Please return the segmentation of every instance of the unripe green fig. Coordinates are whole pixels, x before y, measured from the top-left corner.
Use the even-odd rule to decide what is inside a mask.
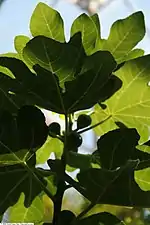
[[[56,137],[56,135],[60,135],[60,130],[61,128],[59,123],[55,122],[54,122],[50,124],[48,128],[49,132],[49,136],[54,137]]]
[[[82,143],[82,139],[81,135],[79,135],[76,131],[72,131],[67,137],[67,146],[66,146],[69,151],[76,151],[78,147],[80,147]]]
[[[92,121],[90,116],[88,115],[83,114],[79,115],[79,116],[77,120],[77,128],[78,130],[89,126],[90,125]]]

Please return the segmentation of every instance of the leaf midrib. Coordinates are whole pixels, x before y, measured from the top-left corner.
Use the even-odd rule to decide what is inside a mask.
[[[113,53],[114,55],[117,50],[122,44],[129,35],[131,35],[132,31],[134,27],[135,26],[132,26],[123,38],[124,39],[121,39],[112,51],[112,55]],[[109,43],[109,39],[108,37],[108,41]]]
[[[84,95],[80,96],[80,98],[76,100],[77,101],[73,103],[75,104],[71,104],[73,105],[67,110],[69,111],[74,107],[87,95],[91,88],[93,84],[94,82],[95,84],[95,81],[97,78],[101,70],[103,65],[101,63],[101,66],[100,66],[98,71],[94,77],[93,81],[91,83],[87,88],[83,94]],[[101,88],[104,84],[103,83],[100,87],[100,90]]]
[[[59,96],[61,104],[63,111],[64,113],[65,111],[65,106],[64,105],[62,96],[57,82],[53,73],[54,72],[51,73],[56,86],[57,92]],[[48,53],[46,49],[46,47],[43,41],[43,45],[45,50],[47,60],[49,63],[50,71],[52,67],[51,64]]]
[[[44,20],[50,34],[50,38],[51,36],[54,40],[54,38],[51,27],[49,25],[46,18],[44,13],[42,7],[40,7],[41,14]]]

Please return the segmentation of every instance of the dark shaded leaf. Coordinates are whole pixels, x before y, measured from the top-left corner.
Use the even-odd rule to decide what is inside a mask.
[[[32,202],[36,196],[40,194],[43,190],[43,188],[39,185],[39,181],[42,181],[46,186],[48,182],[41,176],[39,176],[39,172],[38,169],[32,168],[32,169],[28,167],[28,170],[24,163],[19,165],[11,165],[3,167],[0,167],[0,177],[1,185],[0,200],[1,198],[0,205],[0,214],[4,213],[8,207],[12,206],[17,202],[19,198],[21,193],[23,192],[25,196],[24,205],[25,207],[29,207]]]
[[[69,44],[74,46],[77,47],[79,55],[78,53],[77,63],[76,70],[76,71],[74,75],[74,76],[78,76],[76,75],[80,74],[82,67],[83,64],[86,57],[86,52],[85,54],[84,48],[82,42],[81,32],[79,32],[75,34],[70,38],[69,43]]]
[[[98,159],[99,158],[95,155],[91,155],[89,154],[87,155],[74,152],[69,152],[67,156],[67,164],[72,167],[74,168],[78,168],[82,170],[87,170],[88,168],[92,168],[92,163],[97,163]]]
[[[33,106],[24,106],[19,110],[17,118],[17,126],[19,134],[20,146],[22,148],[29,149],[38,148],[42,146],[45,142],[47,138],[48,134],[48,128],[46,124],[44,114],[37,108]]]
[[[96,61],[96,64],[93,64],[95,71],[91,70],[86,70],[85,66],[87,62],[86,61],[84,67],[82,74],[78,75],[74,80],[66,82],[65,85],[65,92],[60,88],[58,77],[53,73],[37,65],[32,68],[35,70],[36,74],[32,73],[28,68],[22,61],[12,58],[8,58],[6,57],[0,58],[0,65],[4,66],[10,69],[13,73],[16,79],[10,81],[15,82],[15,87],[11,88],[15,95],[13,95],[14,99],[19,98],[21,99],[22,103],[37,105],[43,108],[59,113],[71,113],[80,110],[86,109],[91,107],[99,101],[103,101],[110,97],[113,93],[121,87],[121,81],[117,78],[111,74],[116,65],[114,60],[109,52],[99,52],[95,53],[91,60]],[[92,68],[91,62],[89,69]],[[109,66],[106,65],[109,64]]]
[[[12,89],[14,88],[15,84],[13,79],[6,75],[2,73],[0,73],[0,109],[5,110],[6,110],[10,111],[14,113],[15,111],[16,113],[18,109],[21,104],[19,100],[18,102],[18,99],[14,99],[14,95],[12,93]]]
[[[77,225],[101,225],[99,224],[106,225],[123,225],[124,223],[120,221],[117,217],[111,214],[106,212],[101,212],[103,213],[100,213],[87,217],[83,219],[82,219],[76,223],[74,224]]]
[[[65,86],[66,90],[64,94],[64,101],[69,113],[90,108],[94,105],[96,104],[96,102],[100,101],[102,102],[108,98],[112,95],[112,90],[114,88],[114,84],[112,81],[116,80],[115,84],[115,86],[117,82],[117,91],[121,86],[121,81],[118,82],[118,79],[114,78],[114,80],[110,78],[107,83],[101,83],[104,81],[101,81],[100,74],[93,74],[92,71],[89,71],[77,77],[77,79],[71,82],[67,82]],[[111,85],[112,89],[110,89]],[[78,92],[75,91],[78,90]]]
[[[38,64],[42,67],[53,73],[55,73],[59,78],[59,83],[62,88],[64,86],[64,82],[72,80],[79,69],[80,69],[82,60],[82,56],[84,56],[83,48],[81,43],[81,37],[72,37],[72,38],[69,43],[61,43],[50,38],[49,38],[42,36],[38,36],[29,41],[23,51],[23,55],[25,60],[28,64],[34,66],[32,65]]]
[[[6,89],[4,94],[5,99],[7,95],[11,96],[14,100],[15,102],[18,95],[22,104],[29,104],[38,105],[57,112],[62,112],[62,108],[63,108],[61,101],[61,93],[60,95],[61,89],[58,83],[58,79],[54,74],[39,67],[35,66],[34,69],[39,71],[38,72],[39,76],[36,76],[36,74],[32,73],[24,63],[20,60],[19,60],[12,58],[5,57],[1,57],[0,60],[0,65],[4,66],[10,69],[14,75],[16,79],[12,79],[6,76],[2,75],[2,78],[8,83],[6,83],[9,88],[11,87],[11,91],[15,93],[15,95],[9,94],[7,89]],[[4,83],[0,83],[0,88],[1,86]],[[10,85],[10,82],[14,83],[12,84],[14,85]],[[41,73],[41,69],[42,71],[42,76]],[[43,78],[44,75],[44,80]]]
[[[146,191],[142,191],[134,179],[134,171],[136,168],[138,164],[138,160],[134,161],[130,161],[124,166],[112,171],[111,170],[101,169],[90,169],[86,171],[79,173],[77,177],[81,186],[85,188],[85,197],[86,197],[93,202],[98,204],[108,204],[125,206],[148,207],[150,207],[150,191],[144,192]]]
[[[101,137],[100,138],[97,143],[98,149],[94,154],[99,156],[100,162],[101,167],[109,170],[113,170],[117,168],[126,164],[128,160],[135,160],[139,158],[140,162],[137,168],[141,168],[141,164],[143,168],[144,166],[145,161],[150,160],[150,154],[146,152],[143,152],[136,148],[138,144],[140,137],[135,129],[121,128],[123,129],[119,129],[112,131],[111,131]],[[145,167],[147,167],[147,161]]]
[[[1,110],[0,119],[0,154],[5,154],[9,153],[14,154],[14,158],[16,157],[15,152],[16,152],[22,149],[25,150],[25,149],[30,150],[35,149],[42,146],[46,140],[47,138],[48,133],[48,129],[45,122],[45,118],[43,114],[40,110],[33,106],[24,106],[18,111],[18,115],[17,116],[13,116],[8,112],[4,111],[3,113]]]
[[[118,90],[121,86],[121,81],[114,76],[112,76],[111,72],[115,67],[116,65],[109,52],[98,52],[94,54],[93,55],[86,58],[82,68],[81,73],[74,81],[65,83],[65,87],[66,91],[64,95],[65,100],[68,105],[67,107],[69,112],[74,111],[76,111],[80,109],[86,109],[91,107],[95,104],[94,101],[103,101],[110,97],[114,91]],[[72,104],[70,99],[74,99],[74,103]],[[78,90],[78,92],[75,91]]]

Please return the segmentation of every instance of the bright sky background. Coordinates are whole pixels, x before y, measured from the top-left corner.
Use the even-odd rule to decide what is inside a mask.
[[[15,36],[20,34],[29,35],[30,33],[29,28],[29,24],[30,18],[35,7],[39,0],[7,0],[3,5],[0,10],[0,53],[2,53],[14,51],[14,47],[13,42]],[[123,18],[127,16],[133,12],[133,9],[125,4],[126,0],[117,0],[112,2],[108,7],[104,9],[99,13],[101,24],[102,36],[107,38],[111,24],[118,19]],[[69,30],[72,23],[75,18],[83,12],[80,8],[64,0],[60,0],[58,4],[55,5],[55,7],[61,14],[64,20],[67,37],[69,37]],[[146,21],[147,27],[150,26],[150,16],[149,12],[150,8],[150,0],[130,0],[134,8],[134,11],[141,10],[144,12]],[[145,49],[147,53],[150,53],[150,39],[146,34],[145,40],[141,42],[139,46]],[[51,4],[53,0],[48,0],[40,1]]]

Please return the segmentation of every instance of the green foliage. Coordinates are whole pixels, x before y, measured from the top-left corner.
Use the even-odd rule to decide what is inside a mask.
[[[29,42],[30,38],[26,36],[22,35],[18,35],[17,37],[16,35],[14,42],[15,48],[18,53],[20,58],[23,60],[23,50],[27,43]]]
[[[122,129],[117,129],[113,131],[111,131],[104,135],[98,140],[97,144],[98,150],[92,154],[99,156],[101,168],[104,168],[109,170],[113,170],[117,168],[126,164],[128,160],[140,160],[138,164],[138,165],[137,169],[146,166],[147,168],[147,162],[150,158],[150,154],[147,152],[138,149],[138,142],[140,137],[135,129],[124,128]],[[149,147],[145,145],[144,145],[141,147]]]
[[[107,106],[105,110],[101,109],[97,104],[95,110],[95,114],[93,114],[93,120],[100,120],[105,119],[108,115],[112,117],[104,124],[100,127],[98,127],[97,134],[102,134],[109,131],[111,129],[117,129],[117,125],[114,123],[118,121],[124,123],[128,127],[135,127],[140,135],[141,139],[141,142],[145,142],[149,137],[149,95],[150,91],[149,84],[149,78],[150,66],[149,62],[150,58],[150,55],[145,55],[147,56],[140,57],[129,61],[117,71],[115,73],[123,82],[122,88],[110,98],[105,102],[106,106]]]
[[[94,51],[96,43],[96,41],[99,37],[99,33],[100,29],[98,25],[100,24],[98,22],[93,19],[87,15],[85,14],[81,14],[73,23],[71,29],[71,36],[72,36],[78,32],[81,32],[82,36],[82,42],[85,50],[88,55],[89,55]]]
[[[101,213],[90,216],[87,218],[80,220],[78,224],[77,222],[77,225],[90,225],[92,224],[97,225],[101,224],[101,225],[105,224],[103,225],[123,225],[124,223],[122,222],[114,216],[108,213],[104,212],[105,213]]]
[[[145,34],[145,29],[143,13],[141,12],[137,12],[124,19],[116,21],[112,26],[110,32],[108,39],[106,40],[103,39],[98,42],[98,48],[101,49],[110,51],[114,57],[117,62],[117,63],[121,63],[121,62],[126,60],[126,56],[128,59],[128,54],[131,55],[130,51],[136,46],[138,42],[142,40]]]
[[[144,36],[145,32],[144,17],[142,12],[137,12],[124,19],[118,20],[112,25],[108,39],[104,40],[101,33],[98,15],[89,16],[84,13],[74,21],[71,28],[71,36],[69,42],[65,41],[63,20],[57,11],[43,3],[39,3],[34,11],[30,22],[31,38],[21,35],[15,38],[15,48],[18,53],[9,53],[0,56],[0,173],[1,188],[0,197],[0,217],[8,209],[8,222],[33,222],[37,224],[47,223],[44,219],[44,207],[42,199],[45,194],[52,200],[53,221],[47,221],[53,225],[99,225],[118,225],[125,224],[120,217],[105,211],[88,215],[89,211],[98,204],[106,204],[131,207],[150,207],[150,187],[149,183],[150,159],[149,127],[150,123],[149,109],[150,105],[150,55],[144,55],[144,50],[134,48]],[[62,210],[64,194],[72,187],[88,200],[88,206],[83,209],[81,213],[77,215],[69,209]],[[92,128],[99,137],[94,153],[86,154],[79,153],[79,148],[83,142],[81,134]],[[63,114],[65,119],[65,129],[56,121],[47,126],[41,107],[55,113]],[[74,170],[79,169],[75,179],[68,175],[67,170]],[[48,169],[42,169],[37,166],[47,161]],[[54,159],[49,159],[50,153],[54,153]],[[90,115],[86,115],[84,110],[88,110]],[[76,121],[75,116],[79,115]]]
[[[62,141],[58,140],[60,139],[52,138],[49,136],[46,141],[42,146],[42,147],[37,150],[36,155],[36,160],[37,164],[44,164],[47,160],[51,153],[55,153],[55,157],[58,158],[60,158],[62,154],[63,149],[63,145]]]
[[[33,65],[38,64],[47,70],[57,74],[59,78],[60,87],[64,85],[64,82],[72,80],[74,76],[79,69],[78,67],[80,66],[81,54],[78,50],[71,42],[67,44],[65,43],[61,43],[53,39],[48,38],[44,36],[37,36],[29,41],[26,46],[23,50],[23,54],[25,61],[26,61],[33,66]]]
[[[64,32],[64,28],[63,21],[59,13],[45,4],[43,3],[39,3],[35,9],[32,15],[30,23],[30,28],[31,34],[35,37],[40,35],[48,37],[54,39],[58,41],[63,42],[65,41]]]
[[[42,224],[44,211],[44,206],[42,201],[40,197],[38,196],[34,199],[30,207],[26,208],[24,205],[24,196],[22,193],[18,201],[14,206],[9,208],[8,212],[9,218],[9,222],[18,222],[18,224],[21,220],[24,223],[30,223],[30,221],[32,221],[36,224]]]

